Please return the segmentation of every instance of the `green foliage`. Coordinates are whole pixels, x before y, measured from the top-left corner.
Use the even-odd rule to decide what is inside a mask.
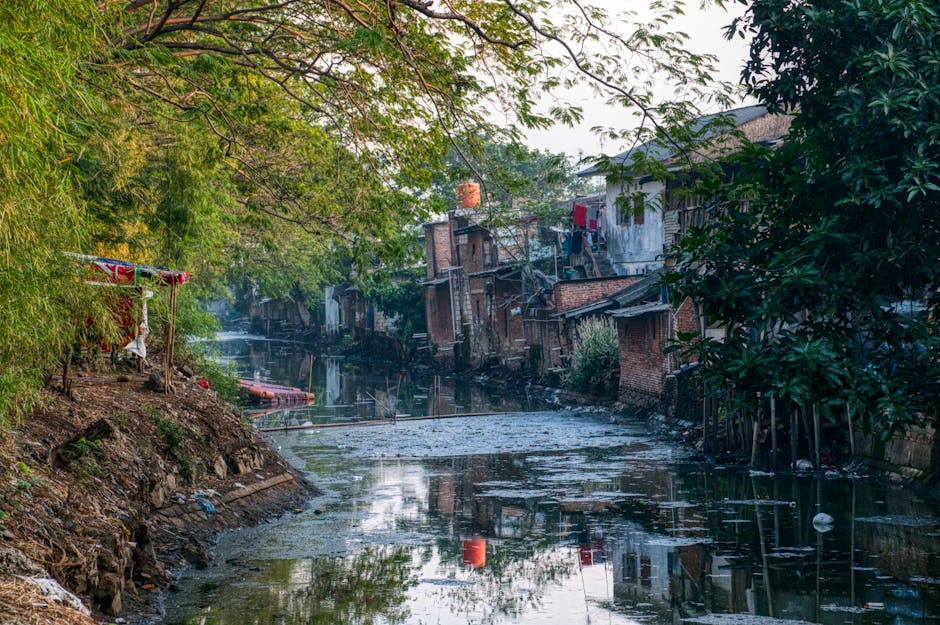
[[[610,390],[611,383],[618,379],[619,363],[619,352],[617,331],[611,319],[605,318],[588,318],[581,322],[577,328],[573,355],[571,364],[565,375],[565,384],[569,389],[586,394],[603,394]]]
[[[191,459],[184,445],[185,441],[192,437],[192,433],[171,418],[153,414],[154,422],[168,453],[175,459],[180,468],[182,477],[191,482],[195,476],[195,470]]]
[[[423,280],[425,276],[424,269],[420,267],[403,271],[379,281],[373,281],[366,290],[366,297],[390,317],[398,316],[396,335],[408,343],[413,344],[413,333],[426,331],[427,328]]]
[[[76,184],[69,174],[69,162],[81,148],[89,124],[93,124],[101,109],[101,99],[78,80],[83,60],[98,46],[97,27],[100,21],[92,1],[76,1],[62,7],[50,4],[13,2],[0,5],[0,301],[4,301],[0,324],[0,426],[6,426],[34,404],[41,379],[67,348],[89,331],[85,321],[97,306],[83,289],[75,287],[74,277],[63,266],[62,250],[77,249],[88,226],[82,203],[76,199]]]
[[[508,139],[518,141],[521,130],[578,120],[579,108],[559,101],[541,111],[538,101],[546,90],[569,88],[587,79],[603,97],[645,113],[657,110],[644,76],[672,79],[685,97],[698,96],[715,59],[685,52],[683,35],[670,31],[671,21],[681,14],[681,2],[654,2],[656,18],[644,26],[626,22],[623,37],[604,12],[571,0],[560,3],[461,0],[440,8],[403,0],[338,3],[302,0],[285,4],[226,0],[208,5],[200,0],[42,3],[14,1],[0,5],[0,302],[0,425],[33,404],[39,384],[67,355],[115,335],[109,290],[80,285],[78,268],[63,260],[63,251],[84,252],[191,271],[194,279],[181,290],[181,326],[188,330],[201,324],[190,303],[223,294],[227,284],[254,289],[264,295],[309,299],[352,266],[363,276],[378,258],[403,265],[411,250],[398,233],[426,217],[429,205],[416,199],[428,186],[456,137],[498,136],[491,120],[493,109],[510,112]],[[513,197],[531,197],[524,172],[507,167],[505,188]],[[152,320],[157,329],[163,317],[158,302]]]
[[[216,391],[222,397],[233,404],[239,402],[238,372],[233,362],[226,363],[221,360],[220,354],[209,351],[201,350],[196,352],[196,364],[194,368],[197,375],[202,377],[208,381],[210,388]]]
[[[87,440],[84,436],[69,445],[69,468],[87,476],[98,476],[101,472],[99,461],[104,455],[100,440]]]
[[[773,151],[752,147],[727,165],[733,181],[707,186],[713,222],[684,240],[680,247],[681,276],[674,276],[677,291],[697,299],[706,318],[726,328],[725,341],[704,340],[692,346],[706,364],[711,381],[729,390],[728,395],[751,407],[758,392],[774,394],[800,406],[849,406],[865,426],[892,431],[937,415],[940,392],[940,345],[932,312],[916,305],[940,283],[940,226],[936,219],[940,205],[940,90],[930,85],[940,85],[940,29],[932,3],[891,0],[855,0],[841,3],[756,0],[728,32],[753,35],[752,54],[743,75],[751,93],[769,106],[796,112],[786,146]]]

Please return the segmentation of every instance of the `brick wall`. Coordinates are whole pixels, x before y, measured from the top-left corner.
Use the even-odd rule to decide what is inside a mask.
[[[699,333],[699,325],[692,300],[686,297],[681,303],[676,311],[676,331],[682,333]]]
[[[668,312],[664,312],[625,319],[616,319],[620,354],[620,394],[623,401],[633,404],[635,395],[658,399],[663,395],[666,367],[666,359],[663,350],[668,324]]]
[[[554,300],[557,311],[562,312],[600,299],[628,286],[637,280],[639,276],[623,276],[567,281],[563,281],[556,284],[553,291]]]
[[[467,234],[467,241],[461,250],[461,263],[467,273],[474,273],[484,270],[486,267],[484,263],[484,240],[490,238],[489,233],[482,230],[476,230]]]
[[[425,225],[425,250],[428,279],[443,275],[443,269],[452,265],[451,253],[450,226],[449,222],[440,222]]]
[[[428,327],[428,337],[430,342],[439,348],[445,347],[449,348],[454,339],[450,303],[449,285],[445,283],[437,286],[429,286],[425,288],[426,311]]]

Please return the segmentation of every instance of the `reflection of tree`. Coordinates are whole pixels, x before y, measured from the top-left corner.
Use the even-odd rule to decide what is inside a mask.
[[[547,588],[572,574],[576,559],[575,554],[567,549],[551,549],[553,544],[540,541],[519,540],[501,544],[494,554],[487,556],[487,567],[473,572],[471,576],[473,584],[448,588],[444,594],[452,612],[462,614],[482,612],[479,623],[491,623],[500,621],[502,616],[518,617],[528,610],[538,608],[541,604]]]
[[[212,608],[211,613],[198,616],[187,622],[217,625],[251,625],[277,622],[286,625],[370,625],[374,623],[402,623],[410,614],[405,604],[407,590],[418,583],[411,565],[411,548],[370,548],[355,556],[344,558],[319,558],[312,560],[290,560],[273,562],[260,577],[260,585],[229,589],[222,604]]]

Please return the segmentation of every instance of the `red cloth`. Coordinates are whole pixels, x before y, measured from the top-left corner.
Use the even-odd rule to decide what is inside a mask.
[[[184,284],[190,280],[190,274],[186,272],[167,269],[144,266],[111,259],[98,258],[93,261],[93,265],[99,270],[107,274],[112,283],[126,285],[135,285],[137,277],[155,278],[159,282],[168,285],[172,283]]]
[[[579,204],[574,204],[574,215],[573,220],[574,224],[583,227],[587,225],[587,207]]]
[[[591,207],[587,212],[587,226],[588,230],[593,231],[598,230],[598,221],[599,211],[597,207]]]

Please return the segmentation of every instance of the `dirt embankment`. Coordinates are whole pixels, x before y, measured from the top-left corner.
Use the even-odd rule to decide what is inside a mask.
[[[169,395],[147,389],[143,381],[100,378],[76,382],[71,399],[51,391],[44,393],[44,406],[24,420],[15,432],[0,434],[0,623],[90,623],[92,618],[38,590],[35,578],[51,577],[74,594],[100,618],[156,612],[159,592],[172,583],[173,570],[185,564],[205,565],[213,536],[222,529],[248,524],[299,505],[316,490],[283,460],[239,415],[213,392],[190,381],[178,381]]]

